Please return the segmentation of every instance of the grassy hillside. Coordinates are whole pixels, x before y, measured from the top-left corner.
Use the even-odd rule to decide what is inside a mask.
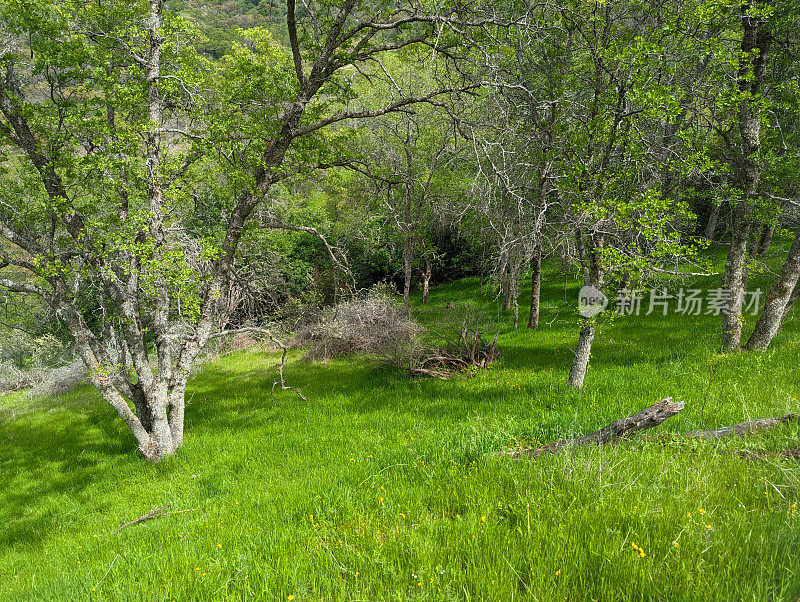
[[[514,462],[497,454],[513,444],[542,442],[593,430],[669,395],[686,402],[686,409],[656,431],[677,433],[800,410],[800,310],[765,354],[718,355],[719,319],[713,316],[626,317],[613,320],[599,334],[585,389],[575,393],[564,385],[578,331],[574,313],[564,309],[564,288],[551,273],[544,289],[543,327],[537,332],[502,330],[502,359],[488,371],[447,381],[411,381],[404,375],[357,360],[308,363],[296,352],[284,373],[309,399],[305,403],[287,391],[270,398],[275,356],[256,351],[233,354],[205,366],[190,385],[186,443],[178,456],[154,466],[143,462],[114,412],[88,387],[54,399],[0,397],[0,600],[390,599],[553,600],[796,600],[800,592],[800,521],[797,461],[737,453],[744,448],[773,451],[800,447],[800,428],[794,426],[710,444],[648,437],[601,449],[578,449],[534,460]],[[434,289],[430,306],[416,308],[424,320],[434,320],[448,301],[462,301],[496,313],[496,301],[472,280]],[[189,511],[115,531],[121,522],[140,517],[156,506]],[[568,304],[577,296],[578,283],[569,283]]]

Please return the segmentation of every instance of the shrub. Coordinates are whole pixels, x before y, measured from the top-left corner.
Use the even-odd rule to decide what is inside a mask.
[[[393,355],[412,347],[421,329],[417,323],[407,317],[400,306],[393,299],[386,285],[380,284],[373,287],[363,296],[352,300],[342,302],[319,313],[315,320],[305,325],[301,325],[293,337],[292,344],[296,346],[309,346],[307,357],[313,359],[327,359],[357,353],[365,353],[378,356]]]
[[[30,392],[31,395],[53,395],[69,391],[84,382],[87,376],[87,371],[81,359],[77,357],[67,364],[51,369],[38,371],[35,381]]]
[[[309,346],[307,357],[311,359],[325,359],[357,353],[364,353],[385,364],[391,365],[415,375],[446,378],[456,372],[486,367],[499,356],[496,343],[497,334],[489,344],[482,337],[488,330],[483,319],[467,307],[448,310],[439,329],[427,330],[405,315],[401,307],[393,298],[385,284],[371,289],[363,297],[340,303],[324,311],[313,321],[298,330],[292,342],[296,345]]]

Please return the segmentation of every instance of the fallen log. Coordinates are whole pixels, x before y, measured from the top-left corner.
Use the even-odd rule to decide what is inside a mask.
[[[654,427],[680,412],[684,407],[684,402],[673,402],[671,397],[666,398],[631,416],[617,420],[603,428],[586,436],[553,442],[541,447],[513,451],[506,454],[515,459],[529,456],[538,457],[544,454],[575,446],[594,445],[603,445],[613,440],[625,437],[636,432]]]
[[[684,436],[687,438],[697,438],[707,440],[721,438],[733,434],[740,435],[758,430],[767,430],[779,425],[794,421],[800,420],[800,415],[791,413],[779,418],[758,419],[722,428],[689,432]]]

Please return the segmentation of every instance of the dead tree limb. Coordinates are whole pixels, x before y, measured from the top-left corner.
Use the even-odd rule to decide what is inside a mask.
[[[544,454],[575,446],[594,445],[603,445],[613,440],[626,437],[632,433],[654,427],[680,412],[684,407],[684,402],[673,402],[671,398],[666,398],[629,417],[619,419],[599,430],[586,436],[553,442],[541,447],[517,450],[506,454],[516,459],[529,456],[538,457]]]
[[[196,508],[167,512],[163,512],[165,505],[160,507],[155,507],[147,514],[127,523],[122,522],[122,524],[113,532],[116,533],[127,527],[153,519],[159,518],[176,514],[191,512],[197,510]]]
[[[274,389],[279,384],[282,390],[291,390],[300,397],[304,402],[308,399],[304,396],[294,387],[286,385],[284,380],[283,371],[286,361],[287,349],[284,343],[275,337],[269,329],[254,327],[244,327],[238,329],[226,330],[218,332],[208,338],[217,338],[228,335],[244,333],[253,333],[265,335],[282,350],[281,360],[273,367],[278,368],[279,376],[279,381],[274,381],[272,388],[271,395],[274,404]]]
[[[782,417],[776,418],[758,419],[722,428],[689,432],[684,436],[687,438],[697,438],[707,440],[721,438],[731,434],[741,435],[750,432],[758,430],[767,430],[779,425],[794,421],[800,421],[800,415],[790,413]]]

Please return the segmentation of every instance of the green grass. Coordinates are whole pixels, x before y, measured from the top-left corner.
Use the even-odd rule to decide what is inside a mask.
[[[300,600],[453,599],[486,600],[796,600],[800,592],[800,498],[797,462],[763,454],[760,459],[735,453],[745,448],[768,452],[800,447],[798,426],[710,443],[642,438],[607,448],[576,449],[535,460],[511,461],[498,453],[518,443],[536,444],[593,430],[667,396],[686,401],[686,409],[653,432],[683,432],[800,410],[800,311],[764,354],[718,355],[719,319],[713,316],[620,318],[604,326],[597,340],[585,388],[577,393],[564,385],[578,331],[575,314],[563,309],[563,282],[548,271],[541,331],[503,329],[500,339],[503,356],[490,370],[446,381],[417,381],[357,359],[309,364],[295,352],[284,373],[309,399],[305,403],[287,391],[270,398],[276,356],[255,351],[232,354],[205,365],[189,387],[185,445],[178,455],[155,466],[143,462],[115,413],[88,387],[51,399],[0,397],[0,600],[192,600],[221,599]],[[434,289],[430,306],[416,308],[424,321],[435,321],[447,301],[467,302],[499,316],[494,299],[469,280]],[[145,514],[156,505],[172,510],[196,509],[116,531],[119,524]],[[579,286],[569,282],[570,305]]]

